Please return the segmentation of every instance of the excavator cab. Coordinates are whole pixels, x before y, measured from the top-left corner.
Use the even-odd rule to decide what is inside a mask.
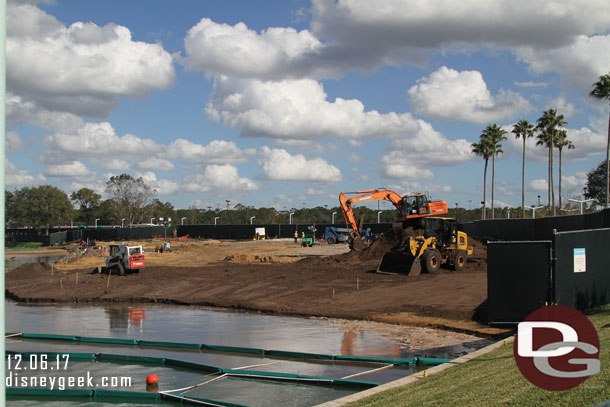
[[[429,213],[428,209],[428,205],[429,201],[426,195],[420,194],[416,194],[412,195],[407,195],[403,197],[402,214],[401,214],[405,219],[414,216],[425,215]]]

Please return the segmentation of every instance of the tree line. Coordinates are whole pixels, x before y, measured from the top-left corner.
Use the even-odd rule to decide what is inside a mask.
[[[547,192],[548,212],[556,217],[554,177],[554,149],[558,150],[558,207],[563,209],[562,194],[562,157],[564,149],[569,150],[574,149],[575,145],[567,137],[567,132],[563,127],[567,125],[564,115],[558,114],[556,109],[545,110],[537,120],[535,125],[526,120],[521,120],[514,125],[511,131],[517,139],[522,139],[523,143],[522,151],[521,204],[521,216],[525,217],[526,212],[525,197],[525,165],[526,139],[536,136],[536,146],[542,146],[548,149],[548,173]],[[494,123],[487,126],[479,137],[479,143],[471,143],[472,153],[484,159],[484,179],[483,186],[482,219],[487,219],[487,175],[489,159],[492,163],[491,174],[491,219],[495,218],[494,196],[495,182],[495,158],[504,152],[501,142],[507,139],[508,132]],[[609,116],[608,141],[606,155],[606,159],[595,169],[588,173],[585,198],[594,198],[600,205],[605,203],[605,207],[609,208],[610,184],[610,114]],[[589,95],[597,99],[610,100],[610,74],[600,76],[599,81],[593,84],[593,89]],[[600,184],[605,183],[605,187]]]

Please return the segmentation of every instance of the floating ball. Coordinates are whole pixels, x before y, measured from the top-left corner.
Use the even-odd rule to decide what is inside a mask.
[[[158,384],[159,380],[158,376],[154,374],[149,374],[146,379],[147,386],[148,385]]]

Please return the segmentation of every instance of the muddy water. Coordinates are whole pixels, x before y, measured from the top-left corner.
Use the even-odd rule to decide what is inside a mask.
[[[260,314],[227,312],[202,308],[159,305],[105,305],[101,306],[73,305],[29,306],[5,302],[6,332],[26,332],[200,343],[318,353],[388,357],[430,357],[453,358],[488,344],[492,342],[468,335],[423,328],[401,327],[377,323],[338,320],[269,316]],[[334,377],[343,377],[372,369],[379,366],[351,365],[294,360],[282,360],[238,354],[226,354],[117,346],[31,341],[15,341],[7,340],[6,350],[25,351],[95,352],[129,354],[176,358],[230,368],[259,365],[255,370]],[[302,385],[288,385],[257,381],[224,379],[197,390],[193,396],[203,397],[249,405],[310,405],[340,397],[355,391]],[[166,368],[163,372],[165,390],[202,382],[201,378],[191,373],[170,371]],[[413,373],[413,368],[393,368],[375,373],[358,376],[353,379],[383,382],[394,380]],[[141,382],[123,390],[143,391]],[[298,404],[292,399],[295,394],[300,395]]]

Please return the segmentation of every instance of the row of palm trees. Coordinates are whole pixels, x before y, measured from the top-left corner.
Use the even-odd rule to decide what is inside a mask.
[[[557,148],[559,152],[559,204],[561,208],[561,176],[562,154],[564,148],[571,149],[575,148],[573,144],[567,137],[567,132],[561,128],[567,124],[563,115],[557,113],[556,109],[548,109],[537,121],[536,126],[525,119],[513,125],[512,132],[516,139],[523,139],[522,160],[522,216],[525,217],[525,159],[526,139],[533,137],[537,134],[537,146],[544,146],[548,148],[549,163],[548,168],[548,199],[554,216],[556,211],[555,204],[553,170],[553,149]],[[487,170],[489,159],[492,160],[491,210],[491,219],[495,218],[494,204],[495,170],[495,157],[504,152],[501,142],[507,139],[508,132],[494,123],[487,126],[480,136],[479,143],[472,143],[472,153],[485,159],[484,182],[484,196],[482,217],[486,220],[486,190]]]
[[[533,137],[537,134],[536,146],[544,146],[548,148],[548,200],[552,214],[556,215],[554,182],[553,173],[553,149],[557,147],[559,154],[559,207],[562,207],[561,181],[562,175],[562,154],[564,149],[570,150],[575,148],[574,144],[567,138],[567,131],[562,128],[568,124],[562,114],[558,115],[556,109],[547,109],[537,120],[535,125],[524,119],[513,125],[512,132],[516,139],[522,138],[523,142],[522,157],[522,198],[521,203],[522,217],[525,217],[525,159],[526,139]],[[494,123],[487,126],[480,136],[478,143],[472,143],[472,152],[476,155],[481,157],[485,160],[483,190],[484,194],[482,218],[486,220],[486,189],[488,162],[491,157],[492,163],[491,209],[491,218],[495,218],[494,205],[495,157],[503,153],[501,142],[507,139],[508,132]],[[598,83],[593,83],[593,90],[588,94],[592,97],[610,101],[610,74],[600,76]],[[610,116],[609,116],[608,139],[606,155],[606,208],[609,208],[610,188]]]

